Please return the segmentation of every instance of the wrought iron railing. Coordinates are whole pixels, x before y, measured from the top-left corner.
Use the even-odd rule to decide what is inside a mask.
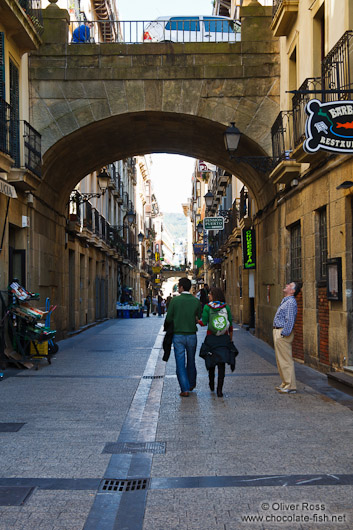
[[[35,29],[38,34],[42,34],[44,29],[43,22],[41,0],[19,0],[20,5],[33,25]]]
[[[289,159],[294,147],[293,138],[293,111],[291,110],[289,111],[281,111],[278,115],[271,129],[272,143],[273,158],[279,161]]]
[[[136,21],[104,20],[96,20],[92,22],[76,21],[70,21],[70,35],[74,37],[71,42],[76,44],[75,30],[84,24],[87,24],[85,28],[78,33],[79,43],[96,43],[119,42],[130,44],[157,42],[177,42],[181,43],[190,42],[233,42],[240,41],[240,37],[241,27],[239,21],[216,20],[212,17],[206,18],[202,21],[197,18],[189,19],[184,18],[177,20],[174,16],[171,20]]]
[[[83,203],[83,226],[88,229],[86,230],[92,231],[93,227],[92,205],[87,201]]]
[[[348,30],[341,38],[326,56],[322,62],[322,66],[323,90],[330,91],[323,94],[322,101],[333,101],[339,99],[352,99],[353,93],[353,30]]]
[[[10,105],[2,98],[0,98],[0,151],[10,156],[12,155],[11,151],[10,132],[10,126],[12,110]]]
[[[279,9],[281,5],[283,2],[283,0],[273,0],[272,12],[272,16],[274,17]]]
[[[307,78],[299,88],[298,92],[292,97],[293,121],[293,144],[294,148],[298,147],[305,139],[305,125],[307,117],[305,110],[306,104],[312,99],[317,98],[321,100],[322,95],[320,91],[322,86],[321,82],[321,78]],[[311,93],[306,95],[305,91],[314,91]],[[316,90],[319,92],[314,92]]]
[[[30,170],[39,177],[41,177],[41,135],[26,121],[24,121],[24,147],[25,163],[25,167]]]

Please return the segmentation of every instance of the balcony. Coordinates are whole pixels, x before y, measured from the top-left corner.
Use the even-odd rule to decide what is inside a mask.
[[[322,88],[326,91],[331,91],[323,95],[322,101],[351,100],[353,96],[353,30],[348,30],[341,38],[323,60],[322,65]]]
[[[15,43],[20,49],[22,54],[37,49],[42,43],[40,36],[43,31],[43,26],[41,10],[41,4],[40,0],[3,0],[1,8],[1,19],[7,31],[12,34],[12,37]]]
[[[293,133],[293,111],[281,111],[277,117],[271,129],[272,141],[273,157],[279,162],[269,176],[274,184],[279,184],[288,185],[291,181],[299,176],[301,171],[301,164],[290,158],[293,151],[294,142]]]
[[[25,191],[30,191],[36,188],[40,182],[41,176],[41,136],[27,121],[15,119],[13,108],[0,97],[0,168],[7,173],[7,180],[15,185],[19,188]]]
[[[272,32],[275,37],[288,36],[292,28],[297,16],[298,12],[299,0],[273,0],[273,11],[271,27]]]
[[[312,163],[321,158],[327,156],[323,151],[319,151],[315,155],[306,153],[303,149],[302,146],[305,139],[305,128],[307,117],[305,109],[308,102],[312,99],[322,100],[324,96],[321,91],[322,87],[322,78],[307,78],[298,89],[298,93],[295,94],[292,99],[293,117],[293,151],[291,156],[298,162],[303,163]]]
[[[9,172],[14,163],[14,159],[12,155],[12,144],[11,140],[12,134],[11,119],[12,109],[10,105],[2,98],[0,98],[0,169],[4,170],[5,172]]]

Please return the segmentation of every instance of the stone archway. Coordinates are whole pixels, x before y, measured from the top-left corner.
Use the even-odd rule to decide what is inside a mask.
[[[95,122],[68,135],[52,146],[44,156],[43,173],[43,183],[39,191],[46,195],[49,189],[56,197],[57,210],[63,211],[73,188],[88,173],[110,162],[132,156],[158,152],[184,155],[206,160],[238,176],[246,185],[256,199],[259,208],[263,208],[273,197],[273,186],[268,180],[265,174],[257,172],[243,161],[239,162],[231,158],[225,148],[223,136],[225,128],[222,124],[202,118],[180,114],[170,113],[142,112],[121,115]],[[239,148],[239,156],[251,156],[264,154],[259,146],[244,135]]]

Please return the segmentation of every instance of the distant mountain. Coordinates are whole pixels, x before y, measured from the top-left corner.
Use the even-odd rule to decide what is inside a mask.
[[[170,233],[173,237],[176,243],[182,240],[186,240],[187,236],[187,219],[183,213],[164,213],[164,224]]]

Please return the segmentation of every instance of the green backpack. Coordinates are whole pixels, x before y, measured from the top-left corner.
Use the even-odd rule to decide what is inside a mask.
[[[213,334],[217,336],[222,335],[226,333],[230,325],[228,318],[228,315],[226,307],[221,308],[220,310],[216,310],[211,307],[210,306],[210,310],[208,328]]]

